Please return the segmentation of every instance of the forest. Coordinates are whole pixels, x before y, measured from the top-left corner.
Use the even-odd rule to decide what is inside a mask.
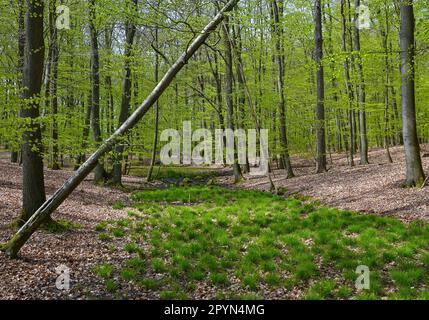
[[[429,0],[0,0],[0,300],[20,299],[185,300],[429,300]]]

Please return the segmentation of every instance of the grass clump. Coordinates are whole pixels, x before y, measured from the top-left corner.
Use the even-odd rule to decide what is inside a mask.
[[[231,190],[214,186],[192,186],[188,187],[173,187],[161,190],[148,190],[132,193],[133,208],[143,214],[130,215],[125,219],[103,225],[101,231],[115,237],[127,237],[126,252],[138,255],[125,263],[121,271],[121,278],[127,281],[133,281],[150,290],[156,290],[162,298],[179,299],[192,296],[199,286],[209,285],[215,288],[219,297],[244,297],[243,290],[256,297],[267,298],[261,288],[285,288],[285,299],[292,297],[295,287],[306,288],[300,298],[311,299],[378,299],[382,297],[414,299],[421,298],[429,284],[427,241],[429,237],[429,226],[422,222],[404,224],[394,218],[365,215],[324,207],[299,198],[287,199],[273,194],[250,190]],[[357,278],[356,268],[363,264],[370,268],[370,290],[357,291],[354,285]],[[334,279],[326,278],[326,272],[336,275]]]
[[[48,223],[44,224],[43,223],[42,229],[47,232],[57,234],[66,232],[72,230],[81,228],[82,226],[78,223],[71,221],[65,220],[59,219],[61,220],[53,220]]]
[[[112,275],[114,269],[112,265],[108,264],[101,264],[93,268],[94,273],[103,278],[110,278]]]

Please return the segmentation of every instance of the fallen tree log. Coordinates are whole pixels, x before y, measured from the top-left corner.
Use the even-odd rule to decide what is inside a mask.
[[[224,19],[226,13],[231,11],[240,0],[230,0],[219,12],[213,20],[207,25],[179,58],[171,67],[153,90],[144,101],[131,116],[127,119],[113,135],[103,143],[71,177],[42,205],[8,242],[0,246],[0,249],[5,252],[8,257],[12,258],[16,258],[21,248],[28,240],[31,236],[40,226],[63,202],[96,166],[100,158],[112,149],[118,139],[135,126],[154,104],[168,87],[181,69],[186,65],[188,61],[194,54],[204,43],[210,35],[219,25]]]

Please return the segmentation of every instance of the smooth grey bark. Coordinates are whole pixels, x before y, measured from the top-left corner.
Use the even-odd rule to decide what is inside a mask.
[[[390,92],[392,99],[392,115],[393,113],[392,129],[394,133],[394,141],[395,145],[402,145],[403,143],[402,129],[401,127],[402,123],[402,119],[399,110],[397,100],[397,94],[396,89],[394,84],[392,83],[390,87]],[[393,66],[397,61],[392,56],[393,49],[392,40],[390,40],[389,45],[389,52],[390,54],[389,65],[390,75],[393,71]]]
[[[389,59],[388,42],[389,28],[390,30],[389,19],[386,8],[385,15],[386,23],[385,30],[381,29],[382,41],[382,45],[384,52],[384,67],[385,77],[384,100],[384,147],[386,151],[386,157],[388,162],[391,163],[393,162],[390,151],[389,116],[390,88],[391,85]]]
[[[335,116],[336,131],[335,134],[335,150],[340,153],[343,149],[343,132],[342,113],[340,108],[334,110]],[[328,37],[327,40],[327,51],[328,55],[334,55],[333,38],[333,24],[332,11],[329,2],[325,2],[326,6],[325,12],[328,17],[327,30]],[[331,77],[331,86],[334,90],[332,96],[333,100],[336,106],[339,100],[338,93],[338,80],[336,74],[336,63],[332,58],[330,63]],[[346,145],[347,141],[348,140],[344,139]]]
[[[23,134],[22,155],[23,177],[23,187],[22,191],[23,201],[23,206],[21,215],[18,222],[19,225],[23,225],[37,210],[46,200],[45,192],[42,155],[41,130],[40,125],[38,120],[40,103],[38,98],[41,92],[44,61],[44,54],[45,48],[43,36],[43,24],[44,2],[41,0],[27,0],[26,25],[26,37],[25,56],[23,72],[23,105],[20,112],[20,117],[25,119],[30,122],[26,126]]]
[[[314,33],[315,49],[315,55],[314,53],[317,71],[316,77],[317,85],[316,92],[317,90],[316,115],[316,172],[319,173],[327,172],[326,164],[327,166],[326,148],[325,125],[325,93],[324,74],[324,70],[322,62],[323,58],[323,45],[322,22],[322,13],[321,0],[314,0],[314,15],[315,29]]]
[[[360,32],[358,24],[359,14],[357,10],[361,4],[361,0],[355,0],[354,37],[354,41],[355,59],[357,71],[357,78],[358,82],[357,89],[357,98],[359,114],[360,147],[360,164],[365,165],[369,164],[368,155],[368,142],[367,135],[366,112],[366,95],[365,80],[363,70],[362,58],[361,55]]]
[[[224,19],[226,13],[231,11],[240,0],[230,0],[225,6],[216,16],[201,32],[195,40],[188,46],[186,50],[170,68],[161,80],[138,108],[122,125],[111,137],[107,139],[69,179],[65,182],[63,186],[54,193],[31,217],[6,244],[0,246],[0,249],[5,252],[8,257],[15,258],[22,247],[45,220],[50,217],[53,211],[59,207],[63,202],[85,178],[97,165],[101,157],[111,150],[120,137],[125,134],[136,125],[154,104],[168,87],[176,76],[194,54],[204,43]]]
[[[400,18],[401,22],[400,35],[401,61],[402,88],[401,86],[402,99],[403,136],[405,152],[406,166],[406,178],[405,185],[411,187],[422,185],[425,179],[420,154],[420,147],[417,132],[416,110],[415,99],[415,22],[413,4],[413,0],[402,0],[400,8]]]
[[[113,134],[115,126],[114,123],[114,99],[113,94],[112,77],[110,71],[105,77],[105,84],[107,91],[107,96],[108,94],[107,101],[107,131],[109,135]],[[114,29],[113,25],[105,28],[104,33],[105,39],[104,44],[109,56],[107,59],[107,63],[111,62],[110,61],[110,55],[112,55],[112,34]]]
[[[85,115],[83,121],[82,140],[81,147],[80,146],[81,151],[76,160],[75,168],[74,169],[76,170],[84,163],[86,155],[85,155],[88,144],[89,132],[90,132],[91,110],[91,105],[92,95],[90,94],[89,93],[88,98],[87,104],[85,107],[85,103],[83,99],[81,105],[83,110],[85,110]]]
[[[286,125],[286,112],[284,90],[284,57],[282,45],[283,30],[280,24],[280,13],[279,5],[283,6],[282,0],[271,0],[271,12],[273,23],[273,35],[275,38],[275,51],[276,49],[275,59],[277,66],[277,83],[279,99],[280,130],[280,137],[282,149],[281,159],[287,174],[287,178],[293,178],[294,175],[290,159]]]
[[[236,63],[236,77],[238,85],[238,97],[237,101],[238,105],[238,128],[245,130],[245,125],[244,120],[246,115],[245,112],[246,97],[245,96],[245,80],[241,71],[243,67],[243,63],[242,52],[243,48],[241,36],[241,26],[237,24],[236,28],[232,27],[233,34],[232,45],[233,50]],[[242,173],[250,173],[250,166],[246,152],[246,164],[242,166]]]
[[[98,32],[93,22],[96,20],[96,7],[95,0],[90,0],[88,4],[89,6],[89,23],[91,46],[91,72],[90,76],[91,80],[91,124],[95,145],[98,149],[102,141],[100,122],[100,76],[99,72],[100,66],[98,36]],[[99,183],[104,182],[107,175],[101,160],[97,165],[94,172],[94,182]]]
[[[51,165],[51,169],[56,170],[60,169],[59,163],[58,146],[58,126],[57,122],[58,104],[57,89],[58,85],[58,72],[59,50],[58,35],[56,25],[56,0],[49,0],[49,31],[50,35],[49,39],[50,61],[49,60],[51,74],[48,76],[49,81],[46,89],[49,93],[50,110],[52,117],[52,121],[50,133],[52,144]]]
[[[349,107],[348,116],[349,120],[350,134],[349,162],[350,166],[354,166],[355,141],[354,114],[353,104],[354,100],[353,87],[351,80],[350,73],[350,57],[346,56],[343,64],[344,68],[344,72],[346,84],[346,90],[348,99]],[[341,45],[343,53],[347,54],[347,24],[346,20],[345,9],[346,5],[345,0],[341,0],[340,7],[342,20],[342,40]]]
[[[132,89],[132,81],[131,58],[133,45],[136,32],[136,24],[132,21],[126,21],[126,32],[125,53],[124,76],[122,89],[122,93],[121,106],[119,118],[119,127],[123,124],[130,115],[130,108]],[[124,142],[121,142],[116,146],[115,151],[115,160],[113,166],[112,179],[112,183],[119,185],[122,183],[122,167],[124,148]],[[137,0],[132,0],[133,10],[137,10]]]
[[[18,71],[17,69],[18,76],[18,80],[19,88],[22,88],[23,77],[23,73],[25,54],[25,42],[26,44],[25,35],[25,15],[24,0],[18,0]],[[18,151],[12,149],[11,156],[11,163],[18,163]]]
[[[157,101],[155,105],[154,126],[154,133],[153,146],[150,166],[147,177],[147,181],[152,181],[152,176],[154,167],[156,163],[156,157],[158,146],[159,121],[159,101]],[[159,56],[158,52],[156,52],[155,63],[155,71],[154,75],[155,79],[155,83],[159,81],[159,69],[160,65]],[[154,46],[158,49],[159,45],[159,32],[158,27],[156,27],[155,32],[155,42]]]
[[[242,79],[242,83],[245,94],[246,94],[251,114],[253,119],[257,134],[257,139],[260,147],[261,136],[260,138],[261,128],[260,121],[256,103],[254,103],[251,92],[248,86],[245,74],[243,68],[242,60],[237,59],[237,72]],[[269,160],[269,154],[265,155],[268,160],[268,166],[267,177],[270,184],[270,190],[276,192],[277,194],[278,190],[272,179],[271,174],[271,166]],[[260,152],[264,152],[261,150],[260,148]],[[239,55],[236,53],[237,57]],[[250,171],[250,164],[249,169]]]
[[[225,121],[223,113],[223,107],[222,86],[222,82],[219,70],[219,65],[218,52],[214,50],[212,57],[209,54],[207,50],[207,57],[213,77],[215,83],[216,93],[216,102],[214,106],[218,116],[220,128],[225,130]]]
[[[234,131],[234,114],[233,91],[233,57],[232,52],[233,48],[231,39],[230,30],[229,18],[227,16],[223,25],[223,29],[225,49],[225,65],[226,69],[225,86],[225,98],[227,109],[227,128]],[[240,166],[238,162],[237,145],[234,140],[234,162],[233,167],[234,181],[238,182],[242,179],[242,174]]]

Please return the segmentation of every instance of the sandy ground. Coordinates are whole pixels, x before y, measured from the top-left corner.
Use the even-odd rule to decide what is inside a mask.
[[[364,166],[358,165],[352,168],[347,163],[347,158],[343,155],[333,155],[327,173],[317,175],[313,173],[315,169],[314,161],[292,158],[292,164],[295,168],[296,178],[290,179],[285,178],[284,172],[276,171],[273,180],[277,186],[286,188],[289,195],[296,193],[316,199],[322,203],[330,206],[367,213],[375,213],[388,216],[394,216],[406,221],[421,219],[429,221],[429,185],[421,189],[405,189],[400,186],[405,180],[405,163],[403,147],[395,147],[390,150],[394,162],[390,165],[386,159],[385,149],[372,150],[369,155],[370,165]],[[268,178],[252,178],[239,185],[246,188],[269,189]],[[425,156],[422,160],[425,173],[429,176],[429,157]],[[425,144],[422,148],[422,155],[427,155],[429,151],[429,146]],[[354,162],[359,163],[359,156]]]

